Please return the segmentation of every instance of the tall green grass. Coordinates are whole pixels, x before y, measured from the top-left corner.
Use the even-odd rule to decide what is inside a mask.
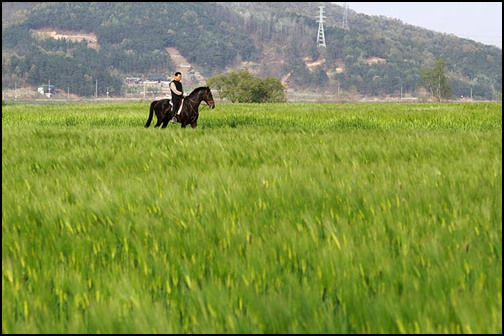
[[[330,104],[218,105],[214,111],[202,107],[197,130],[171,125],[166,129],[143,128],[148,112],[148,103],[46,106],[3,106],[2,119],[2,333],[410,333],[502,333],[502,105],[494,103],[462,104]]]

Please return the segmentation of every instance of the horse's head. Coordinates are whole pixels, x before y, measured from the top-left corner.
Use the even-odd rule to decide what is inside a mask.
[[[213,96],[211,91],[209,87],[207,85],[205,88],[204,86],[204,91],[203,95],[202,100],[205,101],[210,108],[213,109],[215,108],[215,104]]]

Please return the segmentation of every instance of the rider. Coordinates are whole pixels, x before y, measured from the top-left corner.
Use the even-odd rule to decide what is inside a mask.
[[[186,96],[183,91],[183,87],[181,81],[182,76],[181,72],[176,71],[178,72],[175,72],[174,77],[170,84],[170,89],[171,93],[174,112],[174,115],[172,119],[172,123],[176,123],[178,121],[177,119],[177,115],[181,115],[178,112],[179,103],[180,103],[182,99]]]

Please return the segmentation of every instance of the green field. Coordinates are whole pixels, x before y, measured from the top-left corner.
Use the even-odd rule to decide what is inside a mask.
[[[6,105],[2,110],[2,333],[502,333],[502,103],[432,104],[217,104],[215,111],[202,106],[197,130],[170,124],[167,129],[144,128],[149,102],[87,105]]]

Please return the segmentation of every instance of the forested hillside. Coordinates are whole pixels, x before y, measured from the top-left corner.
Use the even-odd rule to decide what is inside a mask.
[[[420,70],[431,66],[439,56],[446,60],[449,76],[455,97],[466,96],[470,91],[475,99],[502,99],[502,49],[405,24],[398,20],[360,14],[350,11],[348,16],[349,30],[341,27],[342,7],[325,2],[327,21],[325,25],[326,48],[316,47],[318,3],[172,3],[131,3],[42,3],[32,8],[16,21],[5,24],[2,33],[2,87],[10,87],[19,81],[33,86],[46,83],[48,79],[58,87],[64,88],[83,96],[94,95],[94,83],[98,81],[108,88],[112,97],[124,94],[124,77],[131,76],[144,78],[154,74],[170,77],[177,69],[167,49],[175,49],[205,77],[245,69],[260,77],[271,76],[281,79],[289,89],[298,91],[337,92],[355,92],[369,96],[380,96],[406,94],[417,95]],[[50,38],[40,33],[48,30],[77,33],[89,38],[79,40]]]

